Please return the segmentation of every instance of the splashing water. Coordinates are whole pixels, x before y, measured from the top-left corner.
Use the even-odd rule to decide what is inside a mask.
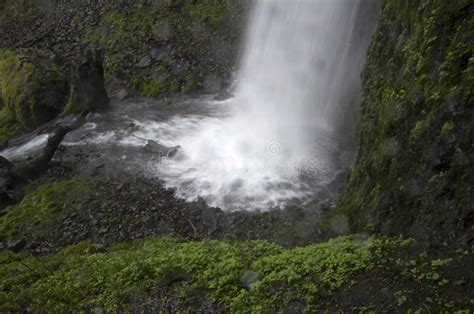
[[[94,143],[104,138],[124,146],[143,146],[149,138],[168,146],[180,145],[182,149],[175,158],[148,160],[147,170],[163,179],[168,187],[175,187],[179,196],[192,200],[200,195],[212,206],[217,206],[227,210],[263,210],[308,202],[333,179],[343,167],[340,162],[341,152],[338,148],[339,128],[344,120],[346,96],[354,98],[359,82],[358,78],[371,30],[365,31],[359,44],[354,33],[354,26],[363,2],[356,0],[255,0],[245,43],[245,47],[235,85],[234,97],[222,102],[197,99],[191,108],[199,108],[202,112],[181,113],[163,119],[131,118],[137,129],[131,134],[117,136],[120,131],[100,133],[89,141]],[[137,115],[142,109],[136,109],[131,115]]]
[[[283,206],[293,202],[309,200],[315,189],[315,184],[327,183],[334,171],[333,127],[337,122],[337,102],[344,80],[345,71],[344,66],[355,19],[359,6],[358,1],[310,0],[265,0],[255,2],[234,98],[228,101],[230,117],[223,119],[209,119],[202,121],[197,129],[176,140],[183,148],[180,161],[168,160],[161,164],[161,172],[168,185],[177,187],[178,193],[188,198],[199,195],[205,198],[210,204],[229,209],[250,209]]]

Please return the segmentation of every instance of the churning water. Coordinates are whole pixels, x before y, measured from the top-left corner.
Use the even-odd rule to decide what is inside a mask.
[[[252,209],[266,209],[307,202],[343,169],[343,153],[338,147],[341,125],[344,121],[344,109],[350,99],[354,99],[358,84],[358,77],[370,32],[365,31],[359,44],[355,31],[356,21],[364,2],[356,0],[260,0],[255,2],[247,32],[243,54],[235,85],[234,96],[224,102],[196,100],[204,112],[182,112],[166,119],[153,119],[149,116],[131,117],[136,128],[131,134],[116,138],[117,131],[99,133],[95,140],[119,142],[123,145],[142,146],[147,142],[142,139],[151,139],[169,146],[180,145],[182,149],[175,158],[147,160],[147,169],[164,180],[167,186],[176,188],[179,195],[189,200],[201,195],[209,204],[229,210]]]

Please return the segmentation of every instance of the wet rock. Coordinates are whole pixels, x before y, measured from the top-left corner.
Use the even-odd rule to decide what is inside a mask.
[[[329,226],[330,228],[335,234],[340,235],[349,234],[350,232],[349,220],[347,216],[342,214],[337,215],[333,216],[329,219]]]
[[[455,151],[453,157],[452,161],[453,165],[458,166],[464,166],[468,164],[469,162],[464,152],[458,147]]]
[[[40,127],[34,131],[32,133],[12,141],[8,147],[3,153],[13,165],[13,176],[22,179],[30,179],[47,170],[52,157],[60,145],[66,134],[72,130],[80,126],[85,122],[83,117],[75,115],[70,115]]]
[[[74,79],[74,83],[72,89],[72,94],[70,106],[70,111],[75,112],[89,112],[104,108],[110,103],[110,101],[105,88],[104,80],[103,55],[101,51],[97,50],[87,50],[85,54],[84,59],[81,64],[77,67]]]
[[[345,150],[341,152],[339,156],[340,163],[343,167],[348,168],[350,168],[353,164],[355,155],[353,150]]]
[[[86,121],[92,121],[97,119],[103,116],[99,113],[90,112],[90,114],[89,112],[85,118]]]
[[[153,26],[152,30],[152,34],[158,39],[166,40],[171,36],[172,30],[171,26],[165,21],[159,21]]]
[[[149,140],[145,146],[144,146],[143,150],[148,153],[151,153],[160,155],[160,157],[166,157],[171,158],[175,156],[178,152],[181,147],[180,146],[170,147],[165,146],[156,142],[157,141]]]
[[[150,56],[146,56],[142,58],[136,65],[137,67],[141,68],[145,68],[150,66],[152,61]]]
[[[220,91],[213,99],[213,100],[222,101],[231,98],[233,96],[230,90],[222,90],[224,91]]]
[[[5,201],[10,199],[10,197],[8,191],[11,185],[12,181],[12,177],[13,173],[12,174],[13,165],[6,159],[1,156],[0,157],[0,201]]]
[[[6,248],[14,252],[18,252],[22,250],[25,247],[26,243],[23,239],[13,238],[10,238],[6,239]]]
[[[128,91],[124,88],[120,89],[116,94],[117,98],[120,100],[126,99],[129,95]]]
[[[347,175],[346,171],[340,171],[335,177],[328,185],[328,189],[334,194],[338,194],[341,193],[343,187],[346,181]]]
[[[218,77],[215,75],[209,75],[205,77],[203,84],[204,90],[209,93],[214,94],[219,93],[221,90],[222,84],[222,80]]]
[[[160,53],[159,49],[155,48],[154,48],[150,50],[149,54],[152,59],[156,59],[159,55]]]
[[[180,77],[184,77],[189,71],[190,67],[188,63],[183,60],[177,60],[173,69],[172,68],[172,73],[176,76]]]

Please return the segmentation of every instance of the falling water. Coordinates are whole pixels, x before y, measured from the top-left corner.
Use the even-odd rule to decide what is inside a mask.
[[[314,140],[314,132],[331,132],[338,122],[337,111],[339,96],[345,87],[344,76],[353,69],[344,68],[348,57],[351,36],[360,4],[358,0],[264,0],[257,1],[249,30],[245,53],[242,62],[236,99],[238,103],[237,110],[240,115],[241,127],[249,129],[251,134],[256,135],[265,142],[276,140],[292,155],[306,154]]]
[[[230,107],[229,116],[219,119],[203,119],[192,133],[177,139],[175,143],[184,147],[180,162],[168,161],[162,174],[169,185],[177,187],[180,194],[188,198],[203,196],[210,204],[229,209],[260,209],[286,205],[291,203],[308,201],[318,188],[330,181],[339,165],[335,164],[336,129],[341,122],[341,95],[351,86],[359,84],[352,72],[359,73],[362,57],[350,55],[355,23],[361,4],[359,0],[262,0],[255,2],[236,85],[235,97],[220,105]],[[348,62],[352,56],[354,63]]]
[[[200,108],[203,112],[184,113],[165,119],[133,119],[133,125],[139,129],[119,140],[116,131],[99,134],[93,141],[115,141],[122,145],[143,146],[147,142],[139,139],[152,139],[169,146],[181,145],[182,149],[175,158],[147,161],[149,172],[163,179],[168,187],[175,187],[178,195],[189,200],[201,196],[211,205],[230,210],[263,210],[295,204],[304,204],[312,200],[318,192],[324,190],[347,165],[341,162],[344,152],[340,147],[341,139],[350,137],[352,132],[341,132],[347,122],[352,120],[359,81],[359,75],[372,28],[360,25],[366,25],[364,14],[368,6],[374,7],[375,0],[259,0],[254,3],[234,91],[234,96],[226,101],[193,100],[193,108]]]

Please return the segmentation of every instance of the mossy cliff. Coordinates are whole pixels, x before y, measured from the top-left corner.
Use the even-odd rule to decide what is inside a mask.
[[[472,211],[474,178],[474,152],[472,142],[474,135],[473,97],[474,75],[474,3],[468,0],[430,0],[396,1],[385,0],[382,5],[379,23],[372,40],[362,77],[361,112],[358,157],[350,173],[347,187],[340,203],[342,210],[349,215],[353,228],[357,231],[366,230],[394,234],[403,233],[440,244],[472,245],[474,240],[473,228],[474,212]]]
[[[144,95],[156,97],[174,93],[191,93],[203,89],[209,92],[218,92],[231,74],[239,52],[238,44],[243,30],[249,0],[224,1],[213,0],[183,1],[171,0],[151,1],[147,0],[133,1],[122,0],[118,1],[85,1],[79,0],[62,2],[39,0],[8,1],[2,4],[2,10],[8,14],[0,15],[0,24],[3,31],[0,35],[0,48],[35,48],[48,54],[66,67],[77,62],[85,47],[89,46],[103,50],[105,54],[104,70],[109,83],[116,88],[126,88]],[[35,21],[35,29],[31,29],[31,21]]]
[[[69,86],[62,69],[53,62],[47,58],[43,57],[32,51],[26,51],[23,53],[19,53],[6,50],[0,50],[0,95],[2,107],[0,113],[0,143],[22,130],[29,130],[41,124],[49,121],[62,112],[67,102],[67,98],[69,93]]]

